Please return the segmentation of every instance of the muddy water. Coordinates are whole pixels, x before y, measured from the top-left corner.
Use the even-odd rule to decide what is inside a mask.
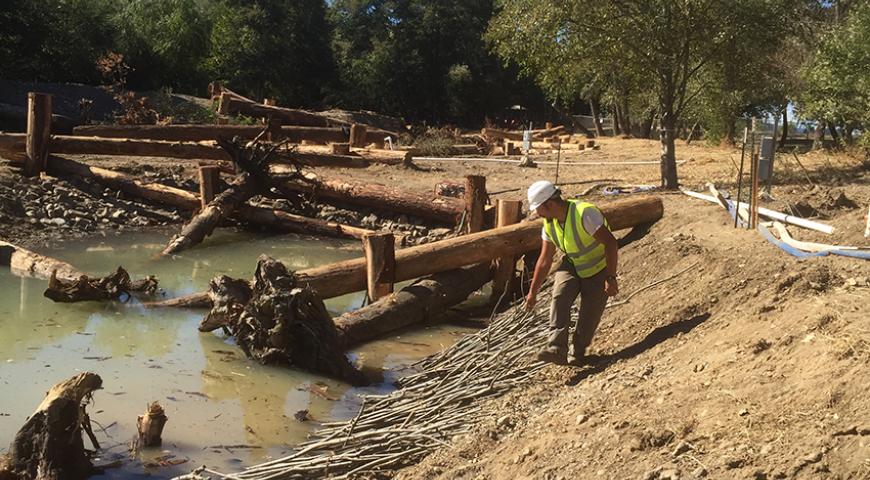
[[[359,406],[358,394],[390,391],[390,382],[409,364],[448,345],[467,330],[447,325],[413,330],[357,349],[350,355],[381,380],[379,384],[361,389],[300,371],[259,365],[246,359],[240,349],[219,333],[200,334],[197,330],[203,311],[140,308],[135,302],[56,304],[41,296],[46,282],[15,277],[0,269],[0,454],[6,450],[14,435],[53,384],[82,371],[92,371],[102,376],[105,388],[96,393],[89,411],[104,453],[99,464],[123,459],[123,466],[96,478],[138,478],[146,474],[165,479],[204,463],[227,472],[284,454],[322,421],[350,418]],[[219,233],[204,245],[172,259],[156,257],[169,234],[148,233],[64,245],[63,249],[47,252],[93,274],[105,274],[122,264],[135,279],[149,273],[157,276],[168,297],[205,289],[210,278],[219,273],[250,279],[258,254],[266,253],[296,270],[361,255],[356,243],[288,236],[259,237],[238,233]],[[155,399],[164,406],[169,417],[162,448],[142,451],[138,459],[130,460],[126,445],[135,434],[135,419]],[[327,300],[327,307],[335,314],[360,306],[363,299],[360,293]],[[299,422],[294,414],[307,409],[310,420]],[[186,461],[178,466],[154,466],[150,464]]]

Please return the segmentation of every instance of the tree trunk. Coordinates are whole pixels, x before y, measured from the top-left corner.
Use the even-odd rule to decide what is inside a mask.
[[[600,114],[600,110],[598,102],[596,99],[590,99],[589,104],[596,136],[603,137],[604,135],[603,129],[601,123]]]
[[[672,112],[665,111],[661,121],[662,127],[660,132],[661,154],[661,170],[662,188],[670,190],[674,190],[679,187],[675,154],[675,141],[676,127]]]
[[[728,115],[724,122],[725,130],[721,139],[720,140],[720,147],[732,147],[736,145],[736,120],[732,115]]]
[[[827,123],[828,129],[831,135],[835,150],[836,149],[841,147],[841,141],[839,133],[836,127],[836,123],[833,121],[828,121]]]
[[[252,178],[247,174],[242,174],[223,192],[219,195],[185,225],[179,235],[175,236],[161,253],[163,255],[170,255],[178,253],[202,242],[206,237],[210,235],[222,220],[232,215],[237,208],[257,193],[257,188]]]
[[[380,300],[360,309],[346,313],[335,319],[335,325],[339,332],[340,343],[346,349],[374,339],[382,338],[387,333],[418,323],[427,321],[439,315],[449,308],[466,300],[469,295],[483,287],[485,283],[491,279],[490,263],[483,263],[472,267],[457,269],[423,278]]]
[[[814,130],[812,150],[819,150],[824,148],[824,138],[826,125],[824,120],[818,120]]]
[[[646,118],[642,126],[641,133],[642,138],[649,139],[651,138],[652,126],[656,115],[656,111],[654,108],[649,110],[648,116]]]
[[[782,109],[782,128],[783,128],[779,143],[780,149],[785,144],[788,138],[788,130],[789,126],[788,122],[787,103]]]
[[[395,281],[399,282],[475,264],[491,261],[496,258],[522,254],[540,247],[540,230],[543,222],[539,220],[462,236],[398,250],[395,254],[396,266]],[[356,258],[296,272],[301,284],[307,284],[316,290],[322,298],[329,298],[367,289],[365,258]],[[638,197],[599,205],[610,226],[611,230],[615,231],[657,221],[663,215],[663,204],[658,197]],[[199,293],[152,304],[149,306],[177,306],[188,307],[209,305],[208,295]]]
[[[633,136],[633,132],[631,119],[628,101],[628,96],[627,94],[621,97],[620,114],[621,128],[625,136],[629,137]]]
[[[0,265],[9,267],[11,273],[18,276],[29,277],[47,280],[54,275],[60,279],[71,281],[79,278],[85,274],[70,264],[66,262],[39,254],[10,243],[0,240]]]
[[[844,141],[845,145],[850,146],[854,146],[854,142],[853,131],[855,127],[854,123],[849,122],[844,123],[843,136]]]
[[[83,421],[86,416],[83,402],[102,386],[102,379],[94,373],[85,372],[53,386],[37,409],[27,420],[23,427],[17,432],[9,449],[7,461],[7,468],[14,478],[44,480],[80,480],[96,473],[85,450],[82,437]],[[0,477],[4,477],[4,472],[0,469]]]
[[[620,114],[618,106],[615,101],[612,105],[612,124],[614,138],[622,134]]]

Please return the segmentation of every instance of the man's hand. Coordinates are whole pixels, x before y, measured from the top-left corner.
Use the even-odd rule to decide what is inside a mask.
[[[536,296],[534,293],[530,292],[527,296],[525,300],[524,307],[526,311],[531,311],[533,310],[535,306],[537,301]]]
[[[611,276],[605,279],[605,293],[610,297],[617,295],[619,291],[618,284],[616,277]]]

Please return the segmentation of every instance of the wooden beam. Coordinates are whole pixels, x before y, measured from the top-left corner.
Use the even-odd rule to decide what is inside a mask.
[[[220,179],[220,167],[216,166],[199,166],[199,181],[201,208],[204,209],[214,198],[219,189]]]
[[[496,258],[520,254],[540,248],[542,221],[536,220],[425,244],[396,251],[395,283],[480,263],[489,262]],[[314,288],[322,298],[330,298],[367,289],[366,259],[362,257],[295,272],[299,281]],[[619,230],[657,221],[663,214],[663,205],[660,198],[652,196],[640,196],[601,204],[600,208],[613,231]],[[199,293],[155,303],[150,306],[208,306],[210,301],[207,292]]]
[[[500,303],[500,300],[504,294],[509,302],[512,294],[511,288],[517,261],[516,256],[507,256],[498,258],[494,261],[493,278],[491,300],[492,304]],[[497,204],[496,224],[498,228],[506,227],[518,223],[521,215],[522,201],[498,199]]]
[[[466,186],[464,195],[466,231],[471,234],[484,230],[485,220],[484,212],[487,198],[486,187],[486,177],[477,175],[470,175],[466,177]]]
[[[379,232],[366,235],[362,239],[366,261],[367,279],[367,290],[369,301],[373,303],[393,292],[395,265],[395,243],[393,233]]]
[[[51,95],[33,92],[28,92],[26,151],[24,170],[24,175],[30,177],[38,176],[41,172],[45,171],[49,147],[51,131],[52,99]]]

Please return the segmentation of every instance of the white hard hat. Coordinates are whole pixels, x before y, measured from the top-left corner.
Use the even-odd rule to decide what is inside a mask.
[[[533,211],[556,194],[557,190],[553,183],[545,180],[534,182],[528,189],[528,199],[530,211]]]

